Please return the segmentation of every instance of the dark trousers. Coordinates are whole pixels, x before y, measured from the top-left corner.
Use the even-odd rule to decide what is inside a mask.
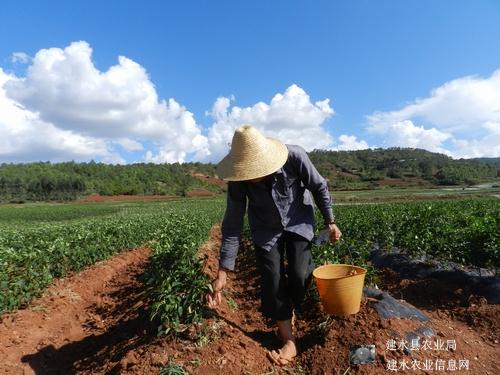
[[[264,316],[276,320],[286,320],[291,319],[294,308],[300,310],[303,302],[306,290],[310,282],[314,265],[311,254],[311,242],[299,235],[289,232],[284,232],[273,248],[269,251],[256,246],[257,258],[257,262],[261,276],[261,296],[262,312]],[[285,254],[286,256],[286,267],[285,264]]]

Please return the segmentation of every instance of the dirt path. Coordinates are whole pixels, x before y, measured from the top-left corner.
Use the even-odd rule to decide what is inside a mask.
[[[266,326],[262,320],[259,311],[259,292],[253,251],[247,243],[240,251],[236,272],[232,276],[227,295],[238,308],[232,310],[226,302],[208,324],[214,326],[220,322],[224,323],[218,339],[190,356],[179,354],[179,363],[188,364],[190,372],[200,374],[387,374],[391,362],[400,367],[398,372],[425,373],[439,372],[443,362],[445,371],[449,367],[451,372],[475,374],[500,374],[499,345],[500,323],[498,318],[500,311],[499,305],[488,305],[484,299],[469,295],[465,292],[433,280],[414,281],[401,279],[398,275],[388,270],[382,270],[380,284],[383,290],[387,290],[397,298],[410,301],[432,319],[427,323],[412,320],[396,319],[385,320],[381,318],[373,307],[374,303],[363,298],[360,313],[347,317],[329,317],[323,313],[313,293],[308,298],[309,309],[304,319],[296,322],[295,333],[300,354],[294,364],[281,368],[270,364],[264,354],[265,350],[277,348],[280,343],[276,335],[274,326]],[[407,341],[406,333],[422,327],[430,327],[435,335],[427,341],[432,349],[405,352],[401,350],[387,350],[388,341],[393,340],[399,345],[402,340]],[[377,352],[376,362],[371,365],[349,365],[350,346],[363,344],[375,344]],[[217,254],[220,241],[216,242],[202,250],[212,258],[208,265],[208,272],[215,276]],[[408,369],[402,371],[401,366],[410,365],[413,361],[423,367],[432,363],[433,371],[423,371]],[[435,350],[433,346],[448,343],[452,344],[450,350]],[[458,369],[460,361],[469,369]],[[202,365],[198,368],[190,365],[199,361]],[[215,229],[212,234],[213,239],[220,235]],[[455,362],[458,370],[451,370]]]
[[[387,374],[389,365],[428,360],[445,365],[445,369],[454,361],[467,360],[469,369],[447,371],[466,374],[499,374],[499,306],[488,304],[482,299],[445,285],[437,285],[431,280],[418,281],[402,280],[394,273],[384,271],[379,285],[397,298],[405,299],[419,308],[433,320],[428,325],[436,333],[431,342],[453,340],[457,347],[453,350],[424,350],[406,353],[401,350],[386,350],[389,339],[399,343],[407,332],[424,325],[420,322],[398,319],[384,320],[379,317],[371,303],[364,298],[359,314],[343,318],[332,318],[325,315],[312,295],[308,301],[309,310],[304,320],[297,321],[296,333],[300,354],[292,365],[282,368],[272,365],[265,355],[265,351],[280,346],[274,327],[263,321],[259,312],[259,291],[254,256],[249,244],[245,244],[240,253],[236,272],[230,276],[225,302],[201,324],[188,329],[176,339],[168,340],[156,337],[154,324],[150,323],[145,289],[139,278],[147,266],[148,249],[138,249],[120,254],[81,273],[58,281],[39,299],[28,308],[3,317],[0,326],[0,374],[156,374],[169,363],[183,365],[191,374],[347,374]],[[378,355],[374,365],[349,366],[349,347],[356,344],[375,344]],[[220,226],[215,226],[208,241],[200,249],[201,257],[207,256],[206,271],[211,277],[215,276],[220,238]],[[405,373],[438,373],[442,371],[400,370]]]
[[[46,291],[42,297],[36,300],[26,309],[2,316],[0,326],[0,373],[13,374],[68,374],[89,369],[97,369],[111,357],[121,355],[131,345],[140,340],[144,329],[148,329],[148,320],[145,311],[144,288],[138,280],[147,265],[149,249],[139,248],[131,251],[124,252],[106,261],[101,262],[73,276],[58,280]]]

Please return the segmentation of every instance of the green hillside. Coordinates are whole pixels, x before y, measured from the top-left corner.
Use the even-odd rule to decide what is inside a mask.
[[[480,158],[468,159],[471,160],[478,161],[484,163],[493,165],[498,164],[500,164],[500,157],[483,157],[485,158]]]
[[[216,192],[222,192],[221,188],[193,176],[192,173],[199,173],[213,175],[215,166],[210,164],[191,163],[179,164],[151,164],[112,165],[92,162],[88,163],[79,163],[71,162],[52,164],[48,162],[21,164],[0,164],[0,201],[9,202],[60,200],[73,200],[81,196],[93,194],[108,195],[177,195],[182,196],[195,189],[203,189]]]
[[[196,189],[203,189],[221,193],[224,189],[213,180],[203,178],[202,176],[214,176],[215,164],[190,163],[180,164],[146,164],[114,165],[93,162],[85,163],[66,162],[62,163],[37,162],[24,164],[0,164],[0,202],[44,201],[49,200],[73,200],[81,196],[93,194],[108,195],[185,195]],[[383,149],[352,151],[327,151],[317,150],[308,154],[322,175],[328,178],[331,190],[351,190],[377,188],[389,186],[405,187],[418,186],[428,187],[448,185],[470,185],[478,183],[496,181],[500,176],[500,163],[496,163],[491,160],[453,160],[448,156],[417,149],[406,149],[393,148]]]
[[[374,188],[384,186],[396,186],[400,187],[415,186],[471,185],[482,182],[495,180],[500,177],[500,163],[487,163],[480,160],[466,159],[455,160],[445,155],[419,149],[399,148],[390,148],[388,149],[371,149],[355,151],[330,151],[316,150],[309,154],[311,159],[321,173],[329,179],[330,185],[333,189],[359,189]]]

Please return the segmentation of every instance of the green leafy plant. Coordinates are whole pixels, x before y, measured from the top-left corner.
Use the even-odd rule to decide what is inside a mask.
[[[180,301],[175,307],[177,316],[194,316],[195,320],[200,318],[203,304],[202,299],[208,285],[208,281],[202,270],[203,266],[196,254],[199,246],[208,235],[210,228],[220,217],[223,209],[222,200],[188,200],[163,204],[155,203],[130,205],[110,211],[96,208],[97,212],[108,213],[94,218],[86,210],[82,218],[79,211],[71,221],[67,215],[63,222],[36,220],[20,226],[19,222],[25,215],[15,213],[7,215],[7,219],[0,222],[0,313],[24,306],[37,296],[56,278],[75,272],[124,250],[148,244],[153,247],[152,268],[158,272],[153,276],[158,298],[157,313],[162,312],[161,303],[170,300]],[[53,218],[50,207],[42,207],[48,218]],[[193,293],[185,293],[193,285]],[[57,215],[59,208],[52,208]],[[20,212],[26,208],[14,209]],[[183,276],[185,281],[178,284]]]
[[[220,337],[220,330],[227,324],[223,320],[211,322],[213,323],[209,325],[207,324],[203,324],[201,329],[197,336],[195,344],[196,347],[203,347],[212,342],[216,340]]]
[[[201,365],[201,361],[199,357],[195,357],[195,358],[187,362],[191,365],[196,368],[197,368]]]
[[[500,206],[497,200],[487,199],[475,200],[416,202],[395,203],[391,204],[340,206],[335,208],[337,218],[344,238],[334,245],[329,244],[314,247],[313,256],[318,265],[326,262],[341,263],[347,262],[368,268],[367,281],[375,284],[377,279],[376,271],[369,262],[370,251],[376,246],[390,251],[395,247],[414,257],[425,259],[450,260],[461,264],[496,268],[500,267],[500,236],[497,228],[500,227]],[[317,222],[322,223],[321,218],[317,212]]]
[[[164,365],[160,371],[159,375],[188,375],[188,372],[186,371],[182,365],[176,363],[173,358],[170,358],[168,363],[165,366]]]
[[[228,299],[227,297],[227,303],[230,310],[234,312],[235,311],[238,309],[238,306],[236,302],[233,298],[229,297]]]

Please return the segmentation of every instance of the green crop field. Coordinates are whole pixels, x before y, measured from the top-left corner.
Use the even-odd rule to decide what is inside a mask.
[[[74,272],[123,250],[143,245],[149,246],[152,250],[151,272],[153,280],[169,280],[163,272],[173,272],[180,278],[179,272],[191,272],[190,267],[196,264],[196,251],[202,241],[206,239],[210,228],[222,215],[223,206],[221,198],[213,200],[203,199],[163,203],[115,203],[80,205],[51,205],[27,206],[20,208],[0,207],[0,311],[11,310],[25,305],[47,287],[53,279]],[[163,266],[155,267],[156,262]],[[167,270],[166,263],[172,268]]]
[[[489,199],[442,201],[406,202],[378,204],[366,204],[338,206],[335,210],[340,227],[344,234],[342,242],[334,246],[327,245],[318,250],[316,255],[319,260],[348,261],[351,254],[354,262],[361,265],[366,264],[370,252],[375,244],[390,251],[393,247],[397,247],[411,256],[423,259],[432,259],[453,261],[465,265],[496,268],[500,267],[500,202],[497,198]]]
[[[373,203],[396,202],[432,200],[474,199],[483,198],[496,198],[500,197],[500,188],[489,186],[480,186],[476,187],[452,187],[430,188],[393,188],[347,191],[332,191],[335,202],[342,204],[357,203]]]
[[[143,245],[149,246],[152,251],[150,266],[147,276],[154,302],[152,312],[162,322],[161,331],[168,332],[182,324],[200,320],[203,310],[202,297],[210,288],[208,277],[204,275],[202,261],[197,256],[198,247],[208,238],[210,227],[222,219],[225,203],[223,196],[213,198],[193,199],[165,202],[119,202],[75,204],[38,204],[0,207],[0,313],[24,306],[37,296],[56,278],[70,274],[121,251]],[[326,262],[350,262],[368,267],[368,281],[373,281],[375,272],[368,262],[369,253],[375,245],[388,249],[398,247],[412,256],[455,261],[462,264],[495,268],[499,268],[500,228],[500,202],[497,198],[444,201],[409,202],[377,204],[340,205],[334,209],[344,236],[338,244],[315,247],[313,252],[317,265]]]

